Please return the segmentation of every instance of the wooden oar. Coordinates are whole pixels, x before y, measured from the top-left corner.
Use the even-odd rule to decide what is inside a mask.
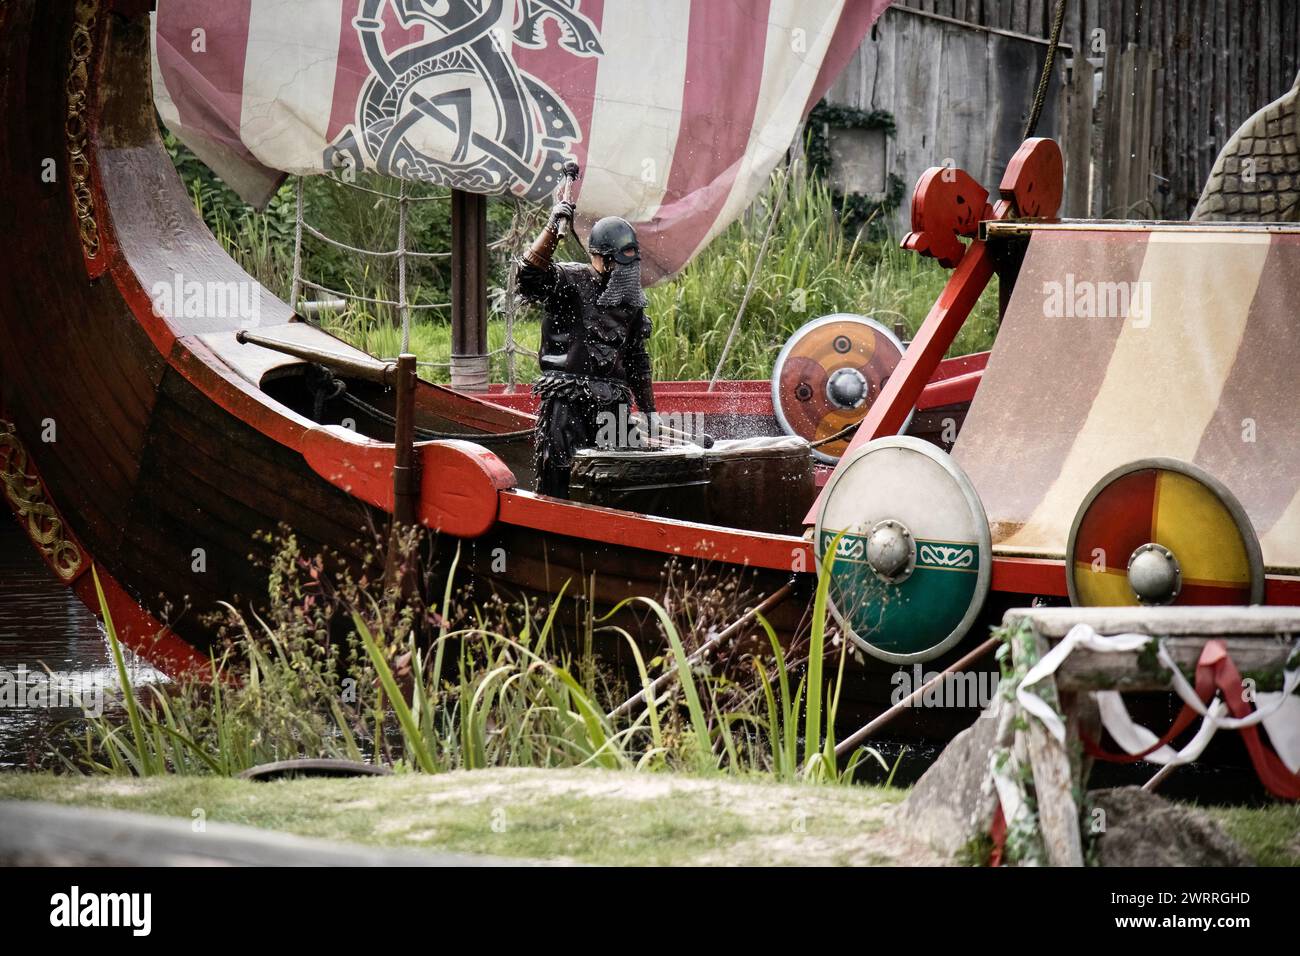
[[[834,754],[838,758],[849,752],[907,709],[927,691],[950,675],[967,669],[984,656],[996,649],[1002,639],[995,635],[917,689],[887,711],[878,716],[836,746]]]

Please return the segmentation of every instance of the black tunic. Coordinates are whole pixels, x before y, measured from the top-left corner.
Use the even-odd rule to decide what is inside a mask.
[[[523,298],[544,307],[539,356],[541,375],[533,390],[541,399],[535,444],[536,488],[541,493],[567,497],[570,469],[575,451],[595,444],[602,412],[618,416],[620,406],[630,405],[633,399],[642,413],[654,412],[651,367],[646,345],[652,328],[643,308],[628,305],[602,306],[597,301],[608,278],[583,263],[557,263],[540,270],[521,260],[518,271],[518,288]]]

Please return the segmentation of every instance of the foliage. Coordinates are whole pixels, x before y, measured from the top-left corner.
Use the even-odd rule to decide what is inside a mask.
[[[779,350],[792,333],[807,321],[829,313],[846,312],[873,316],[889,328],[900,323],[907,338],[914,334],[943,290],[950,273],[933,261],[900,249],[895,243],[864,241],[847,235],[828,186],[815,178],[777,173],[749,212],[722,232],[675,279],[648,290],[648,311],[655,326],[650,347],[657,377],[666,380],[708,378],[713,372],[752,272],[759,270],[738,336],[721,376],[728,379],[768,379]],[[990,348],[997,326],[997,293],[992,286],[982,297],[948,353],[958,355]],[[756,256],[779,193],[786,192],[764,261],[758,264]]]
[[[828,181],[832,165],[830,129],[879,129],[886,136],[892,136],[896,129],[893,114],[883,110],[868,111],[841,105],[833,105],[822,99],[810,112],[806,126],[805,153],[812,175]],[[832,200],[836,213],[851,236],[863,235],[872,240],[883,241],[888,239],[887,220],[903,201],[907,187],[901,178],[892,172],[887,175],[884,195],[871,196],[858,193],[845,194],[833,189]]]
[[[292,537],[285,541],[270,568],[269,602],[265,616],[225,607],[221,644],[208,673],[137,691],[119,666],[128,720],[114,713],[89,720],[75,769],[150,777],[164,773],[230,776],[256,764],[298,757],[339,757],[430,773],[490,767],[583,767],[772,775],[784,780],[851,781],[862,758],[880,756],[863,747],[844,765],[835,758],[833,728],[845,656],[843,642],[835,638],[839,668],[831,681],[822,677],[822,660],[831,646],[826,629],[827,577],[823,577],[807,642],[785,649],[762,621],[773,654],[743,653],[723,665],[706,664],[699,655],[699,623],[735,611],[714,584],[677,594],[678,615],[648,598],[635,598],[596,618],[588,601],[579,631],[592,637],[575,653],[556,621],[569,606],[562,592],[547,609],[495,600],[470,605],[454,586],[456,561],[441,575],[427,561],[422,539],[403,540],[401,566],[417,567],[422,586],[407,600],[373,574],[330,570],[330,560],[303,557]],[[646,661],[639,642],[615,621],[630,603],[648,611],[671,655]],[[631,684],[646,692],[647,705],[618,716],[616,705],[628,696],[628,679],[611,664],[620,645],[635,666]],[[120,651],[107,604],[101,606],[116,661]],[[675,679],[652,696],[652,680],[671,671]],[[440,603],[418,597],[441,586]]]
[[[902,251],[890,239],[859,237],[850,220],[866,214],[851,201],[838,200],[824,181],[796,164],[789,173],[779,170],[748,212],[720,233],[679,275],[647,291],[654,330],[650,348],[658,380],[701,379],[712,374],[752,273],[759,272],[723,376],[765,380],[783,343],[803,322],[834,312],[862,313],[913,334],[941,292],[950,274],[931,260]],[[246,206],[200,162],[168,136],[169,149],[199,211],[223,247],[254,277],[287,301],[292,273],[294,201],[291,185],[284,185],[264,213]],[[359,248],[396,248],[396,204],[321,177],[304,179],[305,219],[323,233]],[[509,253],[521,251],[547,214],[537,207],[494,199],[489,201],[489,239],[498,244],[491,253],[489,349],[504,347]],[[304,238],[302,274],[315,283],[343,292],[394,301],[398,293],[393,261],[346,253],[309,236]],[[357,302],[340,312],[321,315],[325,328],[375,355],[393,357],[400,343],[399,318],[389,306]],[[408,246],[423,252],[444,253],[450,250],[449,214],[445,201],[412,202]],[[424,363],[448,363],[450,356],[449,317],[444,309],[413,312],[412,349]],[[996,290],[988,290],[949,351],[953,356],[989,348],[997,326]],[[412,261],[407,293],[415,303],[444,303],[450,296],[446,259]],[[537,311],[516,306],[516,380],[527,383],[536,377]],[[756,256],[778,196],[786,194],[763,263]],[[393,181],[362,175],[357,184],[392,192]],[[506,356],[493,355],[493,378],[507,379]],[[447,369],[424,367],[420,374],[433,381],[448,381]],[[437,195],[437,188],[414,184],[413,195]]]

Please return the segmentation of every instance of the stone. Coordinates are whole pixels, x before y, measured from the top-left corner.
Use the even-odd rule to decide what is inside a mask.
[[[1254,865],[1250,857],[1216,822],[1197,809],[1173,803],[1137,786],[1089,792],[1087,805],[1094,812],[1099,809],[1104,813],[1104,829],[1095,837],[1096,863],[1104,867],[1230,867]]]
[[[989,835],[998,802],[991,785],[984,785],[989,773],[990,754],[995,744],[998,721],[996,713],[1001,701],[995,700],[971,726],[954,737],[932,765],[921,777],[897,812],[897,823],[915,839],[950,857],[956,856],[974,840]]]

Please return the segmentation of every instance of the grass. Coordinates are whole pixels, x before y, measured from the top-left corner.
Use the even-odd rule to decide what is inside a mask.
[[[1259,866],[1300,866],[1300,804],[1277,804],[1259,808],[1235,807],[1203,807],[1209,815],[1224,827],[1228,834],[1244,846]]]
[[[906,791],[884,787],[811,787],[786,785],[764,777],[708,778],[589,769],[496,769],[435,775],[403,774],[385,778],[251,782],[218,777],[169,776],[142,780],[18,773],[0,774],[0,799],[136,811],[191,820],[199,808],[207,819],[353,843],[608,865],[862,865],[929,864],[942,861],[893,827],[889,811],[906,796]],[[1258,808],[1204,808],[1262,866],[1300,866],[1300,805]]]
[[[725,230],[678,275],[648,290],[648,310],[654,329],[649,349],[658,380],[706,379],[712,375],[752,274],[758,270],[752,293],[722,376],[731,379],[768,379],[777,354],[790,335],[807,321],[834,312],[870,315],[892,330],[898,324],[910,339],[944,289],[951,272],[932,261],[901,250],[896,242],[858,241],[849,236],[834,208],[829,191],[817,178],[790,178],[779,172],[748,213]],[[322,316],[326,328],[369,353],[390,358],[398,353],[401,334],[395,319],[384,309],[358,305],[342,313]],[[959,355],[990,348],[997,328],[997,290],[991,283],[948,353]],[[451,350],[449,322],[416,315],[411,334],[412,351],[424,362],[447,363]],[[525,305],[516,317],[516,379],[526,383],[536,378],[540,312]],[[489,324],[489,348],[496,351],[506,345],[506,324],[501,309],[505,294],[495,287]],[[765,259],[758,264],[757,255],[779,194],[786,193]],[[395,291],[369,277],[357,280],[375,297],[396,299]],[[506,356],[493,356],[493,381],[507,380]],[[259,248],[256,237],[227,241],[231,248]],[[429,380],[447,382],[446,368],[422,369]]]
[[[682,609],[677,618],[650,598],[631,599],[598,618],[584,601],[580,631],[590,637],[577,654],[557,635],[556,615],[573,611],[562,590],[547,608],[516,603],[465,604],[455,594],[456,560],[436,573],[420,560],[422,532],[412,532],[403,560],[413,562],[423,586],[409,599],[384,586],[382,575],[328,570],[323,558],[303,558],[292,537],[283,543],[269,571],[270,604],[264,616],[227,607],[223,647],[208,673],[162,685],[132,688],[108,606],[100,599],[106,632],[124,693],[125,711],[88,719],[69,769],[109,775],[147,777],[169,774],[231,776],[251,766],[294,757],[334,757],[432,773],[493,767],[594,767],[703,774],[766,775],[786,781],[851,783],[863,758],[885,765],[876,751],[862,747],[842,763],[834,756],[834,726],[846,644],[832,652],[826,638],[828,573],[823,574],[808,636],[784,649],[767,628],[772,654],[739,653],[723,669],[692,662],[710,614],[734,621],[744,596],[710,586],[679,587],[671,600]],[[633,636],[612,621],[629,604],[650,616],[670,654],[647,661]],[[644,705],[620,715],[616,706],[669,670],[674,678]],[[632,679],[608,662],[619,646],[636,665]],[[830,679],[823,676],[823,653],[839,665]]]
[[[760,779],[697,778],[626,771],[497,769],[436,775],[406,774],[385,778],[286,781],[259,783],[211,777],[172,777],[130,781],[23,774],[0,774],[0,799],[40,800],[58,804],[131,810],[191,820],[200,807],[209,822],[231,823],[365,844],[606,865],[863,865],[937,863],[935,855],[892,829],[888,811],[905,793],[885,788],[814,788],[783,785]]]

